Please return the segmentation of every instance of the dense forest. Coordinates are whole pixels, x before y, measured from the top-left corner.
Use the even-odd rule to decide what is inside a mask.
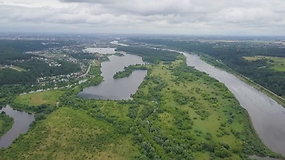
[[[90,71],[87,76],[87,83],[78,84],[73,87],[19,95],[20,91],[28,91],[29,85],[3,85],[0,89],[0,101],[10,102],[14,108],[34,113],[36,120],[27,133],[22,135],[7,149],[0,149],[1,158],[6,159],[83,159],[162,159],[246,159],[251,155],[278,157],[280,156],[268,150],[256,136],[246,112],[226,87],[206,74],[187,66],[185,57],[174,52],[156,49],[150,49],[142,46],[142,51],[133,47],[123,47],[128,53],[142,56],[150,64],[126,67],[124,71],[118,73],[117,77],[125,77],[135,69],[147,69],[148,73],[137,92],[132,96],[132,100],[123,100],[119,101],[84,99],[77,95],[84,88],[91,85],[96,85],[103,81],[100,69],[102,62],[98,60],[92,61]],[[27,69],[22,72],[14,71],[20,73],[30,72],[27,68],[36,65],[42,67],[32,70],[36,73],[55,74],[61,72],[42,70],[45,64],[38,64],[36,59],[29,58],[23,61],[18,61],[17,66]]]
[[[1,56],[0,60],[0,64],[8,64],[11,62],[9,61],[17,60],[21,60],[28,59],[33,56],[29,54],[24,54],[25,52],[32,51],[37,51],[47,49],[53,47],[58,47],[75,44],[75,42],[71,41],[50,41],[30,40],[0,40],[0,56]]]
[[[158,45],[162,45],[173,48],[190,52],[195,52],[201,54],[206,54],[213,57],[218,60],[220,60],[226,65],[235,71],[241,74],[246,76],[263,86],[271,90],[280,96],[285,96],[285,72],[279,72],[264,66],[268,65],[266,60],[262,59],[255,61],[248,61],[243,58],[245,56],[262,56],[285,57],[285,48],[272,44],[268,43],[244,42],[231,42],[207,41],[203,42],[197,41],[180,41],[156,39],[133,39],[134,41]]]
[[[0,79],[0,85],[9,84],[28,84],[35,83],[37,78],[43,76],[51,76],[65,74],[80,71],[79,65],[69,62],[61,60],[56,60],[57,64],[58,63],[62,65],[60,67],[56,66],[49,66],[49,64],[36,58],[40,58],[41,57],[25,53],[23,52],[30,51],[46,49],[50,47],[59,47],[59,46],[72,44],[74,42],[64,41],[60,42],[46,41],[35,41],[21,40],[17,41],[9,40],[0,40],[0,67],[2,66],[9,65],[7,66],[13,65],[19,67],[23,69],[23,71],[18,71],[14,69],[8,67],[4,68],[0,68]]]
[[[76,44],[76,42],[74,41],[57,41],[39,40],[0,40],[0,54],[3,53],[4,50],[13,50],[21,53],[29,51],[34,51],[41,50],[53,47],[69,46],[70,45]]]
[[[134,54],[142,57],[144,61],[152,63],[156,63],[160,61],[169,62],[174,61],[176,58],[178,54],[179,53],[174,52],[157,49],[147,48],[147,47],[129,46],[121,46],[116,49],[119,51],[124,51],[128,53]]]
[[[0,85],[7,84],[20,84],[35,83],[37,78],[43,76],[53,76],[57,75],[68,74],[74,72],[80,71],[80,67],[77,65],[73,63],[64,61],[60,61],[58,62],[62,65],[59,67],[50,67],[49,64],[43,62],[38,60],[31,60],[29,61],[25,61],[17,64],[19,66],[27,70],[28,71],[23,71],[21,72],[11,69],[8,68],[0,70]]]

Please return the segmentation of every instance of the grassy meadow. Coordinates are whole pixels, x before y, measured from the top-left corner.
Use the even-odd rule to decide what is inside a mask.
[[[251,126],[247,113],[239,104],[235,98],[225,86],[207,75],[187,66],[184,57],[179,56],[177,60],[169,64],[160,63],[148,66],[148,74],[135,95],[133,95],[133,100],[123,101],[99,100],[89,100],[78,97],[77,93],[81,90],[82,86],[75,87],[63,93],[59,99],[61,106],[43,119],[36,122],[29,132],[19,138],[7,150],[0,150],[1,160],[28,159],[26,160],[55,159],[61,160],[68,159],[108,159],[113,160],[138,159],[142,160],[147,159],[213,159],[217,160],[222,159],[232,160],[247,159],[249,155],[272,156],[278,156],[267,149],[258,138]],[[27,102],[31,103],[31,99],[26,95]],[[53,96],[46,96],[52,98],[46,101],[54,101]]]
[[[59,101],[59,97],[63,94],[63,91],[59,90],[48,90],[50,91],[45,91],[20,95],[17,98],[16,96],[15,103],[18,104],[29,105],[33,106],[37,106],[45,104],[50,105],[57,105],[55,104]]]

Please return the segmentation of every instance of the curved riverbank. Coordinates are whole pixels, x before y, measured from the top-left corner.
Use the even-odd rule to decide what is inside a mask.
[[[14,123],[11,129],[3,135],[0,139],[0,148],[6,148],[10,146],[16,138],[20,136],[22,134],[27,132],[30,127],[30,126],[34,120],[35,120],[34,115],[12,109],[8,104],[7,106],[1,109],[0,112],[5,112],[5,114],[13,118],[14,122]]]
[[[255,88],[244,82],[232,74],[215,67],[201,60],[199,56],[182,52],[187,57],[187,64],[195,68],[200,71],[204,72],[208,74],[212,77],[225,84],[230,91],[232,92],[239,102],[242,107],[246,109],[249,114],[251,120],[254,128],[262,141],[266,145],[273,151],[281,154],[285,156],[285,108],[269,97]]]
[[[214,58],[209,56],[210,55],[201,54],[197,53],[197,55],[199,55],[203,61],[205,61],[211,65],[215,66],[216,67],[231,73],[233,74],[240,79],[245,82],[249,84],[260,91],[267,95],[273,99],[284,107],[285,107],[285,99],[282,97],[276,94],[272,91],[255,82],[249,78],[235,71],[224,64],[220,61],[218,61]]]
[[[6,132],[10,130],[13,124],[13,119],[7,115],[3,112],[0,112],[0,137],[4,135]]]

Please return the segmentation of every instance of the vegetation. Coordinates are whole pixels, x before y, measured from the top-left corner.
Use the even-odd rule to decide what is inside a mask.
[[[63,93],[65,91],[59,90],[51,90],[49,91],[45,91],[33,93],[21,95],[17,96],[14,102],[15,104],[19,104],[33,106],[37,106],[45,104],[48,105],[56,105],[58,101],[59,103],[59,98]]]
[[[113,75],[114,79],[116,79],[122,78],[130,76],[133,71],[136,70],[147,70],[147,69],[146,65],[143,65],[138,64],[134,65],[131,65],[127,67],[126,68],[125,66],[123,71],[116,72],[114,76]]]
[[[48,90],[50,91],[45,91],[33,93],[25,94],[16,96],[15,99],[9,104],[12,104],[13,108],[24,111],[29,113],[33,113],[35,115],[35,119],[38,121],[46,118],[48,114],[49,114],[56,110],[59,105],[59,99],[65,91],[63,90]]]
[[[74,53],[70,54],[73,58],[81,60],[86,60],[84,59],[92,60],[97,58],[98,56],[95,54],[87,52],[82,52],[78,53]]]
[[[157,63],[160,61],[168,62],[175,61],[177,56],[178,56],[178,53],[175,52],[158,49],[149,48],[145,47],[131,46],[121,46],[116,49],[119,51],[124,51],[133,54],[138,55],[142,57],[144,61],[152,63]]]
[[[89,71],[86,75],[87,81],[74,87],[58,90],[53,90],[21,95],[19,93],[35,90],[42,86],[28,85],[33,77],[66,73],[81,69],[61,61],[62,68],[58,69],[45,66],[32,56],[27,54],[22,54],[26,49],[19,49],[14,46],[10,51],[6,50],[8,57],[5,62],[18,62],[16,66],[23,68],[24,72],[9,68],[1,69],[0,72],[6,72],[16,79],[19,75],[27,79],[28,84],[18,85],[0,85],[0,103],[6,104],[10,103],[15,108],[29,112],[35,113],[36,121],[28,132],[17,139],[9,148],[0,150],[1,160],[28,159],[117,159],[235,159],[247,159],[249,155],[280,157],[263,145],[252,128],[248,115],[225,86],[207,75],[187,66],[184,57],[174,52],[145,47],[129,46],[119,47],[119,50],[142,56],[143,60],[153,63],[145,65],[137,65],[126,67],[124,71],[116,73],[114,79],[129,76],[134,69],[148,69],[148,74],[132,100],[117,101],[82,99],[77,94],[85,87],[99,84],[103,80],[100,69],[102,60],[108,57],[97,58],[87,54],[83,56],[71,55],[85,64],[91,62]],[[203,57],[220,66],[230,69],[228,64],[207,52],[210,45],[206,48]],[[201,46],[200,42],[189,46],[198,50]],[[30,80],[23,74],[33,72]],[[0,129],[2,128],[0,114]],[[173,44],[179,46],[181,42]],[[191,50],[185,46],[185,50]]]
[[[53,67],[46,63],[40,60],[34,59],[31,59],[19,62],[15,61],[11,62],[11,64],[16,64],[20,67],[29,71],[25,72],[19,72],[13,69],[8,68],[0,70],[0,84],[4,85],[5,84],[24,84],[31,83],[29,84],[35,83],[37,78],[47,76],[53,76],[58,75],[67,74],[80,71],[80,69],[79,65],[70,62],[64,61],[58,61],[58,63],[62,65],[60,67],[56,66]]]
[[[34,51],[46,49],[53,47],[55,47],[66,46],[71,45],[76,43],[73,41],[58,41],[40,40],[0,40],[0,54],[16,52],[17,53],[21,53],[29,51]]]
[[[0,112],[0,137],[3,135],[12,127],[13,123],[13,119],[5,114],[3,111],[1,114]]]
[[[0,106],[3,105],[5,105],[14,101],[14,98],[17,96],[15,95],[31,90],[29,89],[33,89],[33,87],[30,87],[26,85],[5,85],[1,86],[0,84]]]
[[[163,45],[169,47],[190,52],[195,52],[201,54],[209,55],[240,74],[245,76],[249,78],[255,82],[272,91],[280,96],[285,97],[285,72],[279,72],[285,68],[284,67],[280,59],[284,58],[285,56],[284,48],[270,43],[264,42],[248,42],[250,41],[242,42],[233,42],[211,41],[196,41],[184,40],[178,41],[174,40],[162,39],[133,39],[136,41],[153,44],[159,45]],[[260,59],[256,61],[249,61],[243,58],[246,57],[251,57],[254,56],[260,56],[273,57],[270,59]],[[272,66],[272,63],[277,64]],[[275,60],[278,59],[279,63]]]
[[[48,116],[48,118],[43,121],[38,122],[29,133],[22,136],[16,140],[9,149],[0,151],[1,153],[1,159],[25,159],[29,160],[48,159],[72,159],[76,160],[97,159],[132,159],[138,152],[128,136],[116,137],[112,126],[107,122],[91,117],[84,111],[63,107]]]
[[[0,71],[2,69],[9,68],[19,72],[23,72],[26,71],[26,70],[22,68],[17,66],[12,66],[14,65],[6,67],[1,67],[1,64],[0,66]]]
[[[254,56],[250,57],[242,57],[248,61],[254,62],[255,61],[260,61],[264,60],[266,61],[266,65],[262,67],[267,67],[274,70],[274,71],[285,72],[285,56],[284,58],[282,57],[278,57],[262,56]]]
[[[199,54],[200,57],[206,62],[212,65],[220,68],[234,74],[236,76],[240,79],[248,83],[252,86],[261,91],[270,97],[283,106],[285,106],[285,99],[279,96],[273,92],[260,85],[247,77],[244,76],[238,73],[234,70],[230,68],[221,61],[217,60],[214,58],[208,55],[204,54]]]
[[[85,87],[93,85],[96,85],[100,83],[101,81],[102,83],[103,77],[101,75],[101,62],[97,60],[96,60],[92,62],[91,65],[90,70],[88,74],[88,80],[86,84],[85,82],[83,86],[81,86],[81,90],[84,86]]]
[[[257,137],[250,124],[247,113],[239,104],[225,86],[207,75],[187,66],[184,57],[180,56],[179,59],[170,64],[160,63],[153,65],[148,65],[148,75],[133,98],[133,100],[125,101],[91,100],[79,98],[77,94],[85,84],[67,90],[60,98],[61,107],[43,119],[37,122],[29,132],[19,138],[7,150],[0,150],[1,158],[5,160],[14,159],[134,159],[246,159],[249,155],[278,156],[268,150]],[[96,71],[94,77],[99,82],[101,78]]]
[[[0,85],[13,84],[34,84],[39,77],[52,76],[58,75],[67,74],[80,71],[80,66],[74,63],[62,60],[56,60],[54,61],[62,66],[51,66],[47,63],[39,59],[40,57],[35,55],[23,53],[29,51],[41,50],[46,49],[50,47],[55,47],[65,45],[69,45],[73,42],[65,41],[52,42],[48,41],[30,41],[26,40],[20,41],[0,40],[0,71]],[[1,67],[6,65],[13,67]]]

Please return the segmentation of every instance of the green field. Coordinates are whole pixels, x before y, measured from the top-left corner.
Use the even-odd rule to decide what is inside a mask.
[[[117,79],[127,77],[131,75],[133,71],[138,70],[147,70],[147,69],[146,65],[142,65],[136,64],[138,65],[131,65],[127,67],[126,68],[125,66],[123,71],[116,72],[114,76],[112,77],[115,79]]]
[[[85,159],[154,159],[229,159],[247,159],[248,155],[277,156],[266,148],[258,138],[251,126],[246,112],[224,85],[205,74],[186,66],[185,58],[181,56],[178,60],[169,64],[160,63],[155,65],[148,65],[148,75],[131,101],[118,101],[88,100],[77,97],[80,87],[73,88],[63,94],[60,99],[61,107],[42,120],[38,121],[28,133],[22,136],[6,150],[0,150],[1,160],[28,159]]]
[[[248,61],[252,61],[265,60],[268,65],[269,68],[274,70],[277,71],[281,72],[285,72],[285,58],[281,57],[277,57],[265,56],[254,56],[250,57],[242,57]]]
[[[13,124],[13,120],[12,118],[8,116],[3,113],[0,113],[0,137],[6,133],[12,126]]]
[[[17,96],[15,100],[15,103],[18,104],[33,106],[37,106],[45,104],[50,105],[56,105],[59,100],[59,98],[64,92],[60,90],[51,90],[49,91],[45,91],[34,93],[26,94]]]

